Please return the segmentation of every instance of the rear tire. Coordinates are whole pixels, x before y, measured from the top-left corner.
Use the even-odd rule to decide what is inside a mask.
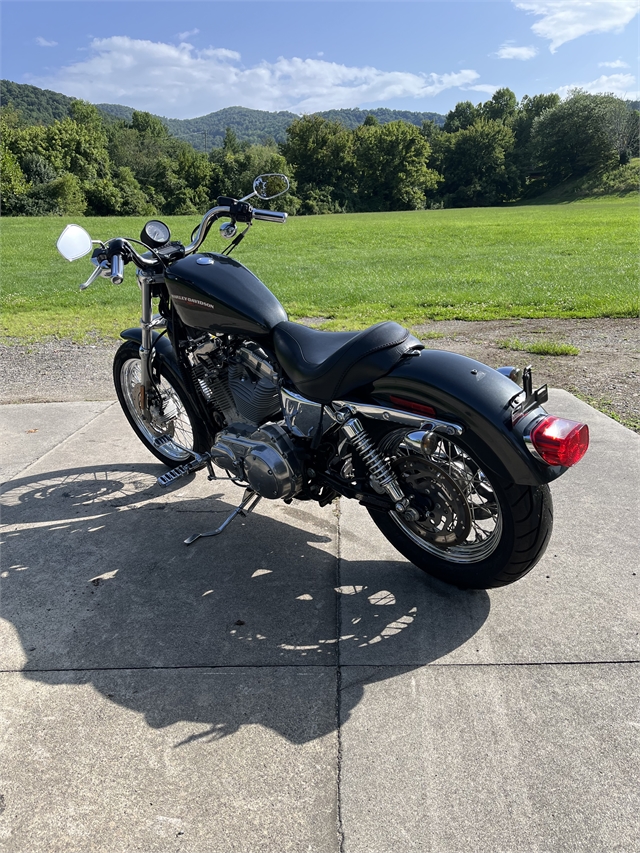
[[[128,341],[121,345],[114,357],[113,370],[114,383],[120,405],[132,428],[145,447],[166,465],[172,468],[193,458],[191,454],[172,443],[168,443],[159,448],[154,443],[154,439],[169,434],[182,447],[202,454],[208,449],[207,434],[190,400],[162,362],[160,368],[159,388],[161,399],[160,405],[155,407],[155,417],[151,424],[145,421],[136,403],[136,385],[140,384],[141,372],[139,345],[133,341]]]
[[[406,471],[400,482],[414,507],[421,504],[425,518],[429,509],[434,509],[435,521],[408,522],[397,513],[368,508],[373,521],[393,546],[419,568],[438,579],[461,588],[485,589],[508,585],[526,575],[543,555],[552,531],[553,518],[551,494],[547,485],[523,485],[500,482],[493,474],[490,481],[483,470],[483,466],[459,440],[440,439],[437,448],[449,447],[448,455],[441,450],[425,458],[413,453],[397,458],[393,465],[396,471]],[[455,541],[450,547],[446,545],[447,534]],[[438,482],[438,471],[443,475]]]

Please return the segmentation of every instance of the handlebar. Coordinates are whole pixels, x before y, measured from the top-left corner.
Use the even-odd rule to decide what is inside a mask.
[[[221,216],[230,215],[231,209],[229,205],[219,205],[206,212],[203,217],[192,242],[185,247],[185,256],[194,253],[200,246],[206,237],[211,226],[214,221]],[[265,210],[253,209],[252,215],[254,219],[282,224],[286,222],[288,214],[280,212]]]
[[[139,269],[147,269],[156,268],[158,261],[157,257],[142,257],[125,238],[117,238],[107,243],[107,259],[96,265],[96,269],[87,281],[80,286],[81,291],[85,289],[100,275],[107,277],[115,284],[121,284],[124,279],[124,261],[122,253],[124,250],[128,260],[132,260]],[[184,247],[184,256],[196,252],[206,237],[213,222],[221,216],[231,215],[231,207],[227,205],[218,205],[205,213],[199,225],[193,241],[188,245]],[[257,209],[250,209],[252,218],[273,223],[284,224],[287,219],[287,213]]]
[[[114,254],[111,260],[111,271],[110,278],[113,284],[119,285],[124,281],[124,262],[121,254]]]
[[[253,214],[254,218],[262,221],[266,221],[281,224],[285,223],[288,215],[285,213],[275,211],[254,209]]]

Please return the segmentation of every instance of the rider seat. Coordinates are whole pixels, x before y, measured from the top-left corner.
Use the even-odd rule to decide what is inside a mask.
[[[398,362],[412,350],[422,349],[423,345],[409,331],[393,321],[382,322],[359,332],[329,332],[317,330],[285,320],[273,328],[273,344],[276,355],[281,365],[300,393],[314,400],[324,403],[341,399],[357,388],[368,384],[391,371]]]

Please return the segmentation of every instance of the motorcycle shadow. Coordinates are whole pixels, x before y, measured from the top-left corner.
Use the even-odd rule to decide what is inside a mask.
[[[487,619],[490,606],[486,591],[460,591],[432,579],[405,561],[376,559],[376,539],[367,540],[372,559],[338,557],[337,520],[334,508],[296,502],[290,507],[264,502],[244,521],[236,520],[223,535],[185,548],[186,534],[218,526],[242,491],[200,480],[161,491],[154,479],[163,469],[153,464],[130,466],[113,464],[66,469],[14,479],[3,488],[0,498],[3,514],[3,616],[15,629],[0,653],[2,669],[22,669],[25,678],[51,685],[91,684],[108,700],[142,715],[149,726],[159,729],[178,724],[175,746],[220,739],[248,724],[261,724],[295,743],[304,743],[336,730],[336,690],[342,675],[341,716],[343,723],[361,699],[365,685],[438,660],[468,642]],[[379,536],[362,508],[362,536]]]

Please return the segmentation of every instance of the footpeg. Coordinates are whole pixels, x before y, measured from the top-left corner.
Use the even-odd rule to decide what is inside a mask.
[[[179,479],[185,477],[202,469],[207,466],[210,471],[210,475],[209,479],[215,479],[215,475],[211,467],[211,456],[209,453],[199,454],[194,451],[188,451],[195,457],[189,462],[178,466],[157,478],[157,482],[161,487],[165,487]],[[156,446],[160,447],[170,442],[176,446],[180,447],[167,436],[162,436],[154,441]]]
[[[157,481],[160,486],[165,487],[179,479],[192,473],[192,470],[188,464],[180,465],[157,478]]]
[[[242,503],[232,512],[218,528],[210,532],[194,534],[184,540],[184,544],[189,545],[196,541],[197,539],[211,537],[221,534],[232,521],[239,515],[244,517],[256,507],[262,496],[247,487],[244,495]]]

